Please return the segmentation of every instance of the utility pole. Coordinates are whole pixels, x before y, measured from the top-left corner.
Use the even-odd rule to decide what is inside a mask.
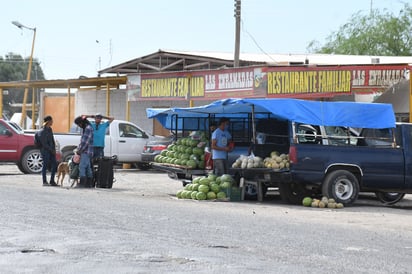
[[[241,0],[235,0],[234,8],[235,6],[234,12],[234,16],[236,19],[236,27],[235,46],[234,63],[234,67],[239,67],[239,63],[240,47],[240,33],[241,13]]]

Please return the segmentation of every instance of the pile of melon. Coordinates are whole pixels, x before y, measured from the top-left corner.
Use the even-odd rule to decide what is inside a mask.
[[[205,165],[204,159],[205,149],[207,142],[205,133],[201,133],[200,135],[196,135],[178,139],[174,144],[169,145],[166,149],[162,150],[159,155],[155,156],[154,161],[158,163],[180,166],[193,169],[204,169]]]
[[[192,182],[192,183],[185,185],[183,189],[179,190],[176,194],[176,197],[180,199],[205,200],[226,200],[229,198],[230,190],[234,182],[234,180],[232,176],[228,174],[225,174],[221,176],[211,174],[207,176],[196,177]]]
[[[344,207],[345,206],[341,203],[337,203],[333,198],[329,198],[325,196],[324,196],[320,199],[313,199],[310,197],[305,197],[302,201],[302,205],[307,207],[322,208],[330,208],[334,209],[335,208],[339,209]]]
[[[264,167],[263,159],[260,157],[252,155],[248,156],[242,155],[240,157],[236,159],[234,163],[232,164],[232,168],[238,168],[247,169],[256,168],[260,168]]]
[[[290,162],[289,159],[289,155],[284,153],[280,154],[280,153],[276,151],[272,151],[270,154],[270,156],[265,158],[263,161],[264,167],[268,168],[279,169],[289,169]]]

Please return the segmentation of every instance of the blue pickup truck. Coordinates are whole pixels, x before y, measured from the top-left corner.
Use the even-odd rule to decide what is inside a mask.
[[[333,198],[337,201],[348,205],[356,201],[360,192],[370,192],[375,193],[378,199],[385,204],[393,204],[401,200],[406,193],[412,193],[412,183],[411,178],[412,159],[410,155],[412,138],[412,124],[400,123],[394,128],[375,129],[365,128],[361,129],[359,133],[347,127],[331,126],[312,126],[295,124],[295,137],[290,144],[289,149],[290,168],[277,185],[283,200],[293,203],[300,202],[303,196],[322,195]],[[298,128],[305,128],[304,132]]]
[[[326,196],[346,205],[354,203],[360,192],[374,192],[378,199],[386,204],[394,204],[403,198],[406,193],[412,193],[411,171],[412,159],[408,156],[410,151],[412,124],[396,124],[392,105],[384,104],[345,102],[326,102],[291,99],[223,99],[204,106],[191,108],[147,109],[148,117],[157,119],[166,128],[180,130],[187,127],[195,130],[205,128],[210,120],[216,120],[224,116],[231,118],[230,129],[238,152],[251,151],[262,158],[267,157],[274,151],[288,155],[289,167],[281,169],[269,168],[255,168],[249,169],[231,168],[230,172],[238,181],[243,178],[246,182],[259,181],[263,187],[263,193],[270,187],[277,187],[283,200],[290,203],[300,203],[304,196]],[[254,196],[253,188],[246,185],[250,196]],[[239,156],[236,152],[231,155],[232,160]],[[175,170],[176,173],[185,173],[181,170]],[[183,122],[185,118],[192,120]],[[258,141],[258,137],[265,136]]]

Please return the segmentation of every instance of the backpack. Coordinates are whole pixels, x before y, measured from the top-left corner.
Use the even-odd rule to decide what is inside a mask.
[[[42,146],[40,140],[39,131],[37,131],[34,136],[34,146],[37,148],[41,148]]]

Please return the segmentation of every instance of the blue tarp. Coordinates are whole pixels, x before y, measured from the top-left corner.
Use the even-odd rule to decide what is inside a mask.
[[[156,118],[165,128],[172,129],[172,116],[176,115],[180,118],[192,117],[195,118],[208,118],[211,113],[217,117],[222,116],[246,115],[252,113],[270,113],[271,117],[284,120],[314,125],[335,126],[344,126],[358,128],[394,128],[396,122],[392,104],[351,102],[334,102],[312,101],[296,99],[254,99],[227,99],[219,100],[207,105],[189,108],[174,108],[164,109],[148,108],[146,111],[148,118]]]

